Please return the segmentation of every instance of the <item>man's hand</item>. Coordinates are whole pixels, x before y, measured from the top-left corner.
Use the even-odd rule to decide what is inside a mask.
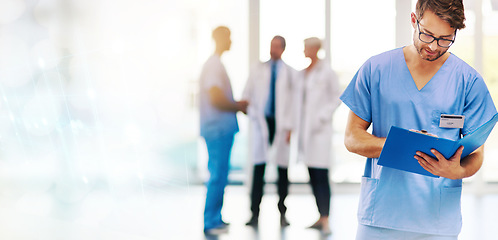
[[[289,145],[291,139],[291,135],[292,131],[289,130],[287,133],[286,140],[286,141]]]
[[[424,169],[435,175],[451,179],[459,179],[464,178],[465,173],[465,169],[461,165],[461,157],[463,149],[463,146],[460,146],[454,154],[453,156],[447,159],[440,153],[437,150],[433,149],[431,151],[437,158],[437,160],[426,154],[422,152],[418,151],[414,157]]]
[[[238,110],[239,111],[244,112],[242,113],[247,114],[247,108],[249,104],[249,102],[244,100],[236,102]]]
[[[382,150],[386,140],[386,138],[379,138],[366,131],[372,123],[364,120],[357,116],[354,112],[350,110],[347,124],[345,132],[344,143],[346,147],[349,152],[355,153],[368,158],[378,158]]]
[[[217,108],[223,111],[237,112],[240,111],[244,113],[245,114],[247,114],[247,109],[249,102],[244,100],[240,101],[234,102],[228,99],[220,88],[216,86],[214,86],[209,89],[209,97],[212,104]]]

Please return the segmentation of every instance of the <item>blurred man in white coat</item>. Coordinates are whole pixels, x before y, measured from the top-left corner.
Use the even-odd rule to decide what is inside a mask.
[[[247,225],[253,226],[257,226],[264,186],[264,176],[266,164],[269,159],[269,152],[273,153],[271,155],[278,168],[278,191],[279,197],[278,208],[281,215],[280,222],[283,227],[289,224],[285,218],[286,208],[284,201],[288,193],[288,186],[289,184],[287,172],[290,150],[289,144],[291,132],[293,128],[293,111],[292,107],[293,95],[293,86],[296,75],[296,71],[282,61],[281,57],[286,45],[285,40],[282,36],[275,36],[271,42],[271,47],[270,51],[271,59],[266,62],[257,64],[251,71],[242,98],[250,103],[247,113],[251,121],[251,148],[250,153],[254,161],[253,180],[251,190],[251,206],[252,216]]]
[[[331,192],[329,181],[328,170],[330,165],[332,133],[332,117],[335,110],[340,104],[339,96],[340,94],[337,76],[331,68],[329,63],[319,59],[317,54],[321,47],[321,40],[315,37],[304,40],[305,47],[304,51],[305,57],[312,59],[310,65],[299,73],[299,80],[298,103],[299,109],[297,118],[299,119],[298,140],[298,158],[304,162],[308,168],[310,178],[310,182],[320,216],[319,220],[309,227],[319,229],[326,234],[330,234],[330,228],[328,219],[329,215]]]

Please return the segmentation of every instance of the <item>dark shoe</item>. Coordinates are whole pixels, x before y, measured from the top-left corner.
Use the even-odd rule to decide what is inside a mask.
[[[204,234],[207,235],[218,235],[229,232],[227,226],[223,224],[223,225],[220,226],[215,228],[207,229],[204,230]]]
[[[317,225],[315,224],[308,227],[310,229],[314,229],[321,230],[322,229],[322,225]]]
[[[281,227],[285,227],[290,225],[288,221],[286,220],[285,216],[281,216],[280,221],[280,223]]]
[[[258,226],[258,218],[256,217],[252,217],[246,224],[247,226],[251,226],[255,227]]]
[[[312,225],[307,228],[313,229],[316,229],[321,230],[323,226],[321,221],[319,220]]]

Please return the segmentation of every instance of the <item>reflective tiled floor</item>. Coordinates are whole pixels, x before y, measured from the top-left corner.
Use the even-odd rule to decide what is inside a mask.
[[[357,190],[347,191],[353,193],[333,193],[331,223],[333,235],[323,236],[316,230],[305,228],[316,220],[318,216],[313,197],[310,193],[309,186],[305,184],[293,185],[287,203],[290,226],[281,229],[279,225],[279,215],[276,207],[277,197],[271,184],[267,186],[268,194],[263,198],[260,226],[257,230],[243,225],[249,218],[249,200],[246,186],[229,186],[226,191],[224,214],[224,220],[230,222],[229,232],[218,237],[207,237],[203,234],[202,216],[205,188],[199,185],[181,187],[175,186],[152,188],[120,189],[95,186],[87,189],[81,188],[78,192],[67,188],[51,186],[47,188],[40,185],[39,191],[31,191],[27,194],[11,189],[0,193],[0,239],[108,239],[146,240],[151,239],[207,239],[268,240],[283,239],[287,240],[302,239],[312,240],[325,239],[341,240],[354,239],[356,228],[356,210],[358,199]],[[463,210],[464,226],[459,240],[498,240],[498,195],[487,195],[480,197],[464,193],[462,206]]]

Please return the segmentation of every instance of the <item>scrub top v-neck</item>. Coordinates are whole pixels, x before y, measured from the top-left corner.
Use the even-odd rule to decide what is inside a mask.
[[[451,65],[451,61],[453,60],[454,55],[450,53],[449,57],[446,60],[437,71],[425,85],[420,89],[419,89],[408,67],[404,52],[401,51],[402,54],[398,55],[400,57],[399,61],[404,62],[402,71],[406,71],[408,77],[402,79],[407,80],[406,86],[406,91],[410,93],[410,96],[415,96],[429,92],[433,91],[434,87],[436,90],[438,82],[437,79],[439,75],[444,74],[447,65]]]

